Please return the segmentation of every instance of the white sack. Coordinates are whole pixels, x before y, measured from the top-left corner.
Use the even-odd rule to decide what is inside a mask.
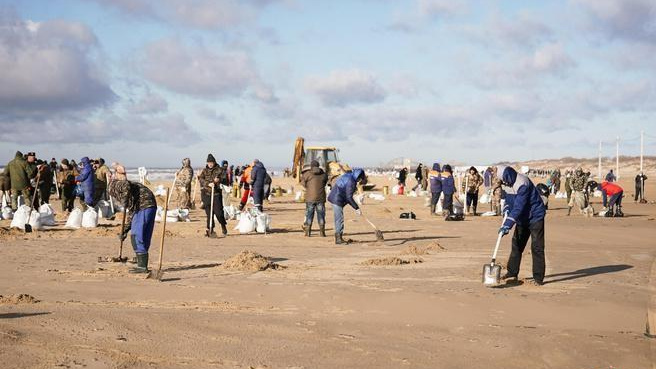
[[[92,208],[88,208],[82,215],[82,221],[81,223],[82,227],[87,228],[93,228],[97,227],[98,223],[98,213]]]
[[[65,225],[66,229],[67,228],[79,229],[82,225],[82,211],[78,208],[76,207],[69,215],[69,216]]]

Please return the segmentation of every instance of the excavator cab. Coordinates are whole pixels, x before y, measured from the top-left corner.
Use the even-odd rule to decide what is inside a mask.
[[[309,167],[311,162],[314,160],[318,161],[320,166],[324,171],[328,172],[329,170],[330,162],[339,162],[338,155],[338,150],[333,147],[307,147],[305,150],[304,163],[303,167]]]

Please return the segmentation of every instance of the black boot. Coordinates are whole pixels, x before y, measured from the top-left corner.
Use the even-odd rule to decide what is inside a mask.
[[[476,216],[477,214],[477,206],[472,206],[473,211],[473,215]]]
[[[320,236],[322,237],[326,237],[325,229],[325,225],[320,225],[319,228],[320,226],[319,233],[320,231]]]
[[[613,210],[614,209],[610,208],[606,211],[605,216],[606,217],[612,217],[614,216],[613,211]]]
[[[148,273],[149,272],[148,267],[148,259],[149,255],[147,254],[137,254],[137,265],[136,267],[129,270],[129,273],[138,274]]]
[[[335,244],[340,245],[342,244],[346,244],[346,242],[342,239],[342,235],[338,233],[336,233],[335,236]]]
[[[228,230],[227,229],[226,224],[221,224],[221,227],[223,236],[226,236],[228,234]]]
[[[616,211],[614,215],[614,217],[623,217],[624,215],[621,209],[622,208],[618,206]]]
[[[311,229],[312,225],[310,224],[306,224],[305,226],[304,224],[305,236],[307,237],[311,237]]]
[[[435,212],[436,210],[436,205],[432,205],[431,204],[430,209],[431,216],[436,216]]]

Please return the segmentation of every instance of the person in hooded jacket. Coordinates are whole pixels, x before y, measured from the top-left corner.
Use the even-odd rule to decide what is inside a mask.
[[[10,178],[3,172],[1,173],[0,174],[0,204],[6,197],[7,204],[11,204],[10,195],[11,185]]]
[[[412,190],[417,190],[417,188],[420,188],[423,178],[423,164],[419,163],[416,169],[415,174],[415,178],[417,182],[416,186],[412,188],[414,189]]]
[[[443,197],[443,202],[442,207],[444,216],[449,217],[453,212],[453,196],[456,191],[455,183],[452,172],[452,167],[448,164],[443,166],[440,178]]]
[[[257,158],[253,162],[253,168],[251,172],[251,177],[250,182],[253,193],[254,206],[261,212],[263,211],[263,203],[265,192],[265,185],[267,174],[266,168],[264,166]]]
[[[178,209],[191,209],[191,187],[193,176],[193,169],[189,158],[184,158],[182,161],[182,167],[177,171],[176,175],[175,186],[174,190],[176,195],[176,201]]]
[[[11,206],[13,211],[16,211],[18,206],[18,197],[22,195],[25,203],[27,202],[30,197],[30,180],[33,176],[32,167],[28,165],[26,160],[21,152],[17,151],[14,159],[7,164],[4,170],[4,174],[10,179],[11,195]]]
[[[608,209],[605,214],[606,217],[622,217],[624,216],[621,205],[624,192],[622,187],[615,183],[607,181],[603,181],[602,183],[598,185],[598,190],[602,191],[602,195],[603,205],[605,209],[608,205]],[[607,198],[610,196],[610,199]]]
[[[79,184],[82,190],[82,194],[80,198],[83,209],[84,212],[87,206],[94,207],[94,172],[90,161],[88,157],[82,157],[80,165],[81,163],[82,168],[79,175],[75,179]]]
[[[341,244],[348,243],[343,239],[344,221],[344,217],[343,208],[348,204],[355,210],[357,215],[361,215],[362,213],[360,208],[354,199],[353,196],[357,189],[358,183],[361,183],[365,177],[364,171],[359,168],[354,168],[351,172],[347,172],[338,177],[328,196],[328,200],[332,205],[334,215],[335,231],[335,244]]]
[[[434,163],[431,170],[428,175],[430,183],[431,199],[430,206],[430,210],[431,216],[436,216],[436,207],[442,192],[441,173],[440,174],[441,169],[439,163]]]
[[[225,173],[222,167],[218,165],[214,156],[210,153],[207,158],[207,165],[201,172],[198,179],[201,187],[201,197],[207,217],[206,226],[206,236],[210,237],[214,235],[214,227],[217,222],[211,221],[212,217],[216,217],[221,226],[223,236],[227,235],[226,220],[224,214],[222,192],[220,186],[225,177]],[[214,196],[212,199],[212,188],[214,188]]]
[[[152,191],[140,183],[128,181],[124,175],[124,168],[120,166],[123,171],[123,173],[119,173],[119,168],[117,165],[117,173],[115,177],[109,184],[108,189],[109,195],[125,208],[127,212],[126,226],[122,234],[118,235],[121,241],[126,239],[128,233],[131,233],[131,243],[137,259],[137,266],[129,270],[130,273],[148,273],[149,248],[151,243],[157,209],[156,199]]]
[[[62,200],[62,211],[67,212],[73,212],[75,196],[75,178],[78,174],[76,168],[72,167],[67,159],[62,159],[59,172],[57,174],[57,180],[60,186],[60,192]]]
[[[328,182],[328,176],[320,166],[318,161],[312,160],[310,167],[302,171],[301,183],[306,190],[305,198],[306,206],[306,212],[305,221],[303,227],[306,237],[310,237],[315,213],[316,211],[321,237],[326,237],[325,230],[325,211],[326,193],[325,188]]]
[[[44,161],[39,161],[37,165],[38,171],[40,172],[39,181],[37,185],[39,189],[39,195],[38,204],[34,204],[35,206],[39,206],[44,204],[48,204],[52,189],[53,181],[53,173],[50,166]]]
[[[546,211],[543,201],[538,190],[527,176],[516,171],[512,167],[500,166],[497,169],[497,175],[502,182],[505,190],[506,210],[508,214],[499,232],[505,236],[515,227],[512,242],[511,254],[508,260],[507,272],[502,278],[511,281],[517,281],[523,252],[530,237],[532,262],[533,284],[540,285],[544,284],[545,270],[545,226],[544,222]]]

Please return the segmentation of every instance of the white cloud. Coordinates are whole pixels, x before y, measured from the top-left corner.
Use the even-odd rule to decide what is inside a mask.
[[[452,16],[461,13],[465,11],[465,4],[463,1],[445,0],[418,0],[417,4],[418,10],[420,15],[430,18],[439,18]]]
[[[368,72],[357,69],[350,69],[348,70],[337,70],[324,77],[311,77],[306,80],[306,88],[313,93],[317,95],[324,105],[341,107],[356,103],[368,104],[381,102],[386,98],[387,93],[379,83],[374,75]]]
[[[148,0],[94,0],[103,5],[113,7],[125,14],[136,17],[144,17],[164,22],[173,23],[194,28],[207,29],[225,29],[252,23],[257,17],[261,9],[277,1],[269,0]]]
[[[115,96],[93,56],[97,48],[96,37],[86,25],[77,22],[59,21],[34,22],[21,20],[10,14],[0,12],[0,72],[0,107],[4,114],[10,113],[15,114],[21,113],[29,114],[34,111],[62,111],[98,107],[113,101]]]
[[[607,36],[611,38],[617,38],[649,43],[656,44],[656,2],[652,0],[575,0],[580,4],[588,11],[592,18],[592,26],[601,31]]]
[[[141,63],[141,68],[146,79],[172,91],[203,98],[232,97],[241,96],[250,86],[260,82],[254,64],[249,55],[242,51],[228,51],[220,53],[209,50],[201,44],[191,47],[176,39],[165,39],[153,43],[145,47],[145,51]]]
[[[553,73],[557,74],[562,73],[569,68],[575,66],[576,64],[572,58],[566,52],[562,44],[558,43],[546,44],[537,49],[530,58],[524,60],[523,65],[526,68],[525,73]]]
[[[168,110],[168,102],[164,98],[157,94],[150,92],[148,92],[137,101],[131,101],[127,108],[128,112],[139,115],[144,114],[155,114],[165,112]]]

